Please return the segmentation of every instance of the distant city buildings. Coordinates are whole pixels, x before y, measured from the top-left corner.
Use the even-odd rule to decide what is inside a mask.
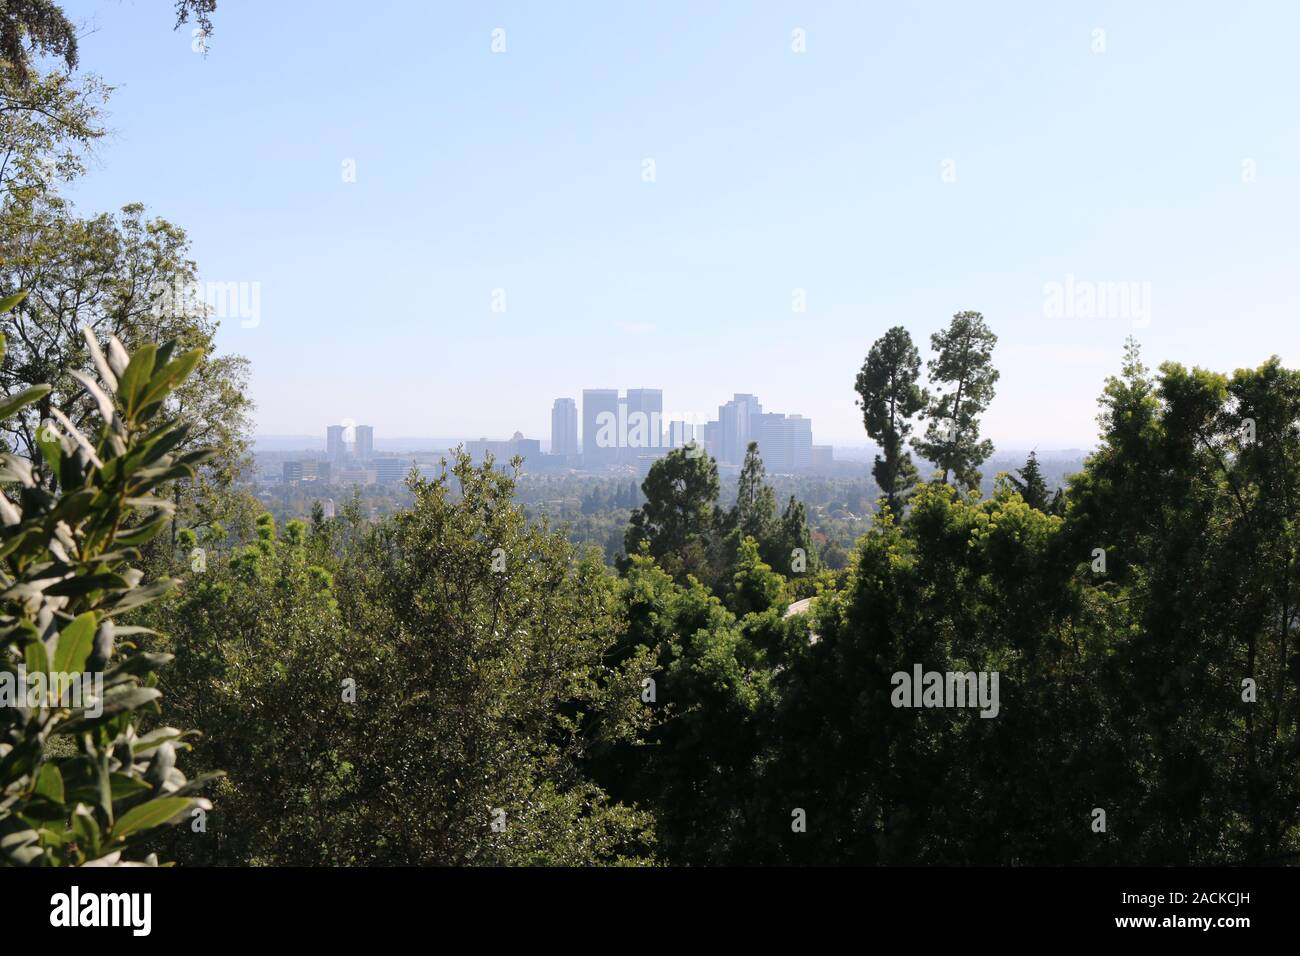
[[[663,390],[654,388],[606,389],[582,389],[580,409],[574,398],[555,398],[551,411],[550,454],[542,455],[540,439],[525,438],[520,431],[503,440],[481,439],[464,443],[464,449],[476,465],[491,456],[498,465],[504,465],[519,455],[533,473],[580,467],[585,470],[632,469],[642,474],[669,450],[697,443],[725,469],[742,466],[749,444],[755,441],[768,471],[777,474],[829,469],[834,465],[831,446],[812,444],[812,421],[800,415],[765,412],[756,394],[738,393],[718,408],[717,419],[706,422],[664,418]],[[413,458],[390,454],[375,456],[373,426],[354,426],[351,442],[347,425],[328,425],[324,458],[282,462],[282,476],[285,483],[313,482],[342,484],[385,485],[402,483],[414,465],[424,470]]]
[[[580,449],[578,427],[578,414],[576,402],[571,398],[556,398],[553,404],[551,422],[551,441],[550,454],[557,456],[576,456]]]
[[[345,425],[329,425],[327,429],[326,455],[329,460],[337,462],[342,461],[347,453],[345,438]]]
[[[476,464],[481,464],[487,455],[491,455],[497,464],[505,464],[517,455],[521,456],[527,461],[537,462],[541,458],[540,439],[525,439],[520,432],[515,432],[510,439],[502,441],[483,438],[479,440],[465,443],[465,451]]]
[[[755,439],[755,420],[762,415],[762,407],[755,395],[736,393],[731,401],[719,407],[717,421],[719,426],[715,435],[715,448],[710,449],[719,463],[740,465],[743,461],[749,442]]]
[[[283,482],[355,483],[367,485],[388,480],[377,476],[377,471],[383,470],[386,475],[394,467],[386,464],[380,470],[370,464],[374,456],[374,430],[372,425],[355,426],[353,442],[347,440],[347,425],[327,425],[325,457],[287,461],[282,464]],[[402,461],[409,469],[410,461]],[[400,477],[405,478],[405,468]]]
[[[665,455],[670,445],[663,418],[663,394],[661,389],[630,388],[622,398],[616,389],[589,389],[583,391],[582,423],[582,462],[585,469],[597,469],[616,465],[643,464]]]
[[[404,481],[415,463],[414,459],[399,457],[374,458],[371,465],[375,473],[376,481],[380,484],[395,484]]]
[[[367,486],[377,483],[375,470],[359,464],[347,464],[337,470],[336,482],[342,484],[353,484]]]
[[[811,420],[799,415],[788,415],[768,413],[757,415],[751,422],[752,439],[758,442],[760,454],[768,471],[776,473],[787,473],[810,470],[812,463],[812,435]]]
[[[582,393],[582,460],[585,468],[594,469],[610,466],[618,463],[618,448],[616,443],[609,440],[608,428],[601,436],[601,424],[607,424],[610,417],[617,421],[619,406],[618,389],[584,389]]]
[[[622,429],[622,441],[620,459],[623,463],[634,463],[647,458],[652,460],[663,456],[667,451],[663,433],[663,393],[661,389],[640,388],[627,390],[625,399],[622,404],[626,409],[622,416],[626,424]]]
[[[723,466],[741,466],[750,443],[757,442],[767,470],[776,473],[790,473],[831,466],[830,446],[820,446],[814,455],[811,420],[800,415],[765,412],[757,395],[736,392],[731,400],[718,408],[717,419],[704,423],[663,419],[663,393],[661,389],[633,388],[620,397],[617,389],[583,389],[582,396],[581,464],[585,470],[599,470],[622,465],[636,465],[641,472],[670,449],[697,442]],[[574,446],[569,428],[575,412],[571,399],[557,399],[552,410],[552,456],[570,455]]]
[[[360,425],[355,428],[354,456],[358,461],[367,462],[373,457],[373,436],[374,430],[372,426]]]

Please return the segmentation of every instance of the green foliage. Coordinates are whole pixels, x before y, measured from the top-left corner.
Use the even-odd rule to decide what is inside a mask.
[[[654,808],[660,846],[669,860],[679,863],[714,863],[743,859],[746,809],[756,782],[750,770],[758,748],[760,725],[771,675],[764,654],[750,639],[744,626],[697,579],[680,586],[647,556],[632,556],[620,595],[628,618],[621,646],[625,654],[651,652],[656,660],[654,696],[643,708],[655,718],[643,741],[634,740],[612,747],[592,760],[594,771],[605,787],[625,800]],[[752,539],[745,546],[755,577],[764,576]]]
[[[788,603],[784,579],[760,558],[758,543],[747,534],[742,541],[737,561],[737,567],[733,580],[733,589],[729,597],[729,605],[735,614],[742,616],[752,613],[760,613],[776,608],[784,609]]]
[[[1039,510],[1060,514],[1062,503],[1059,493],[1052,495],[1043,476],[1035,451],[1031,451],[1024,466],[1019,471],[1019,477],[1007,476],[1010,482],[1027,504]]]
[[[48,423],[36,437],[45,465],[58,480],[59,493],[51,493],[35,479],[31,462],[11,454],[0,455],[0,480],[10,485],[0,498],[0,677],[26,689],[18,672],[81,674],[82,694],[49,694],[0,709],[0,860],[13,865],[123,864],[145,831],[211,805],[194,794],[206,779],[187,780],[174,762],[187,734],[168,726],[142,732],[147,716],[159,713],[155,673],[170,658],[140,651],[133,642],[142,630],[120,623],[122,617],[162,595],[174,583],[166,578],[144,585],[141,572],[131,566],[140,545],[163,529],[171,504],[152,495],[162,485],[191,473],[208,452],[174,453],[186,430],[162,415],[165,400],[199,360],[196,352],[177,353],[174,343],[141,346],[132,356],[113,338],[106,358],[88,329],[85,341],[100,371],[98,382],[84,374],[81,383],[96,405],[101,420],[94,441],[55,407],[49,410],[62,429]],[[45,399],[49,389],[34,388],[8,406]],[[102,679],[102,696],[96,694],[95,678]],[[12,308],[13,296],[0,309]]]
[[[717,500],[720,489],[717,467],[713,459],[694,446],[675,449],[652,465],[642,487],[646,502],[633,512],[625,537],[625,553],[630,556],[639,554],[643,548],[673,575],[682,578],[691,573],[712,580],[716,556],[711,550],[716,539],[714,533],[718,526]]]
[[[979,439],[979,415],[990,405],[999,373],[992,365],[992,352],[997,340],[979,312],[967,311],[955,314],[947,330],[931,335],[931,347],[938,354],[927,365],[930,381],[942,384],[930,401],[924,416],[929,420],[924,438],[912,440],[916,450],[940,469],[945,483],[951,473],[956,483],[968,489],[979,488],[981,476],[979,467],[993,451],[992,441]]]
[[[61,206],[54,192],[55,186],[84,172],[87,153],[105,134],[99,117],[110,90],[95,76],[81,76],[78,80],[63,72],[42,73],[0,67],[0,151],[6,158],[0,166],[0,192],[6,236],[37,206]]]
[[[725,512],[717,502],[720,491],[716,464],[711,457],[697,454],[698,449],[678,449],[653,464],[642,489],[647,502],[633,513],[624,539],[628,557],[646,553],[682,584],[692,576],[723,598],[731,591],[745,537],[755,540],[761,560],[792,575],[812,574],[820,569],[804,509],[793,497],[782,514],[777,514],[775,494],[768,481],[757,443],[750,443],[738,480],[735,506]]]
[[[62,59],[69,71],[77,66],[78,54],[76,29],[53,0],[22,0],[0,4],[0,65],[5,71],[26,72],[31,54],[46,54]]]
[[[195,749],[198,764],[228,768],[209,839],[185,840],[191,863],[581,865],[647,860],[654,839],[648,814],[609,799],[584,773],[584,760],[639,734],[650,714],[639,703],[640,682],[651,666],[647,653],[614,654],[619,618],[616,581],[592,555],[577,556],[562,538],[529,523],[512,499],[513,478],[461,456],[439,481],[412,480],[415,505],[369,528],[357,515],[276,529],[269,515],[258,517],[256,541],[194,574],[181,604],[161,610],[175,625],[170,643],[178,658],[164,685],[179,711],[209,733]]]
[[[766,470],[760,455],[757,442],[750,441],[738,480],[736,501],[728,520],[728,526],[741,536],[748,536],[756,540],[765,542],[773,537],[777,519],[775,493],[766,480]]]
[[[880,445],[883,455],[875,458],[873,475],[886,497],[890,509],[898,514],[917,477],[917,471],[905,446],[912,429],[911,419],[924,409],[928,397],[918,384],[920,369],[920,356],[907,331],[900,326],[894,326],[873,344],[855,382],[863,417],[864,426],[869,436]]]

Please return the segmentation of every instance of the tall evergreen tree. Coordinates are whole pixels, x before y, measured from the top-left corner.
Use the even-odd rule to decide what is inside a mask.
[[[880,445],[883,455],[876,455],[872,475],[886,496],[890,510],[897,514],[917,478],[917,471],[905,446],[912,427],[911,419],[925,407],[927,396],[918,384],[920,369],[920,356],[908,332],[900,326],[895,326],[874,342],[854,384],[860,397],[857,403],[862,409],[864,426],[869,436]]]
[[[948,328],[931,336],[931,346],[937,354],[927,365],[931,381],[945,384],[948,389],[938,389],[930,401],[926,414],[929,421],[924,438],[911,443],[918,452],[941,469],[944,484],[951,473],[956,484],[971,489],[977,488],[981,478],[979,467],[993,451],[992,441],[979,439],[979,415],[990,405],[999,373],[992,365],[992,352],[997,340],[979,312],[965,311],[955,314]]]
[[[1011,482],[1026,503],[1041,511],[1049,511],[1052,500],[1036,457],[1036,451],[1031,450],[1024,466],[1018,470],[1019,478],[1009,476]]]
[[[794,574],[813,573],[820,569],[821,565],[813,545],[804,504],[791,495],[781,516],[778,535],[781,563],[774,565],[782,574]]]
[[[751,536],[762,545],[772,539],[777,519],[777,509],[774,491],[766,480],[766,470],[760,454],[757,442],[750,441],[738,480],[736,503],[731,512],[729,524],[741,534]]]
[[[688,573],[707,578],[711,562],[710,546],[717,523],[717,502],[720,486],[716,462],[708,455],[692,455],[691,449],[683,448],[674,450],[652,465],[642,487],[646,502],[632,513],[629,527],[625,535],[625,551],[629,558],[639,553],[643,541],[660,565],[682,581]]]

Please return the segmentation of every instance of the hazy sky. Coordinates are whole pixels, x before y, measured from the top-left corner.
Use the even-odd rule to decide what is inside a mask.
[[[94,31],[82,40],[82,66],[118,87],[109,105],[114,136],[73,194],[86,214],[137,201],[187,229],[205,281],[260,283],[259,322],[223,322],[222,347],[250,357],[260,434],[317,433],[341,418],[374,423],[379,436],[548,436],[551,400],[592,387],[663,387],[666,411],[709,417],[734,391],[756,392],[767,409],[810,415],[816,442],[865,443],[852,383],[871,341],[894,323],[907,327],[928,358],[928,336],[961,309],[981,310],[1000,339],[994,362],[1003,374],[983,431],[1003,446],[1061,448],[1093,442],[1097,396],[1130,331],[1139,337],[1150,365],[1168,359],[1229,371],[1277,355],[1300,362],[1300,129],[1299,4],[1156,2],[541,3],[221,0],[207,57],[194,53],[188,27],[174,34],[164,0],[66,0],[68,13]],[[1130,283],[1137,315],[1089,314],[1087,283]],[[1073,279],[1071,309],[1047,285]]]

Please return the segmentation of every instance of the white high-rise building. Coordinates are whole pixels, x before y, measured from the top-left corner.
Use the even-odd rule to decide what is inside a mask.
[[[579,447],[577,403],[571,398],[557,398],[553,405],[551,420],[551,442],[550,451],[551,455],[570,456],[578,454]]]
[[[373,456],[373,426],[365,425],[357,425],[355,430],[354,455],[360,462],[368,462]]]
[[[617,389],[584,389],[582,395],[582,452],[583,464],[585,468],[601,467],[618,463],[619,451],[617,440],[617,425],[619,409],[619,398]]]
[[[749,442],[755,440],[753,420],[762,415],[762,407],[755,395],[736,393],[732,400],[719,408],[718,461],[723,464],[738,465],[743,463]]]
[[[328,459],[335,462],[341,461],[346,457],[345,426],[341,425],[329,425],[327,429],[327,445],[326,454]]]

